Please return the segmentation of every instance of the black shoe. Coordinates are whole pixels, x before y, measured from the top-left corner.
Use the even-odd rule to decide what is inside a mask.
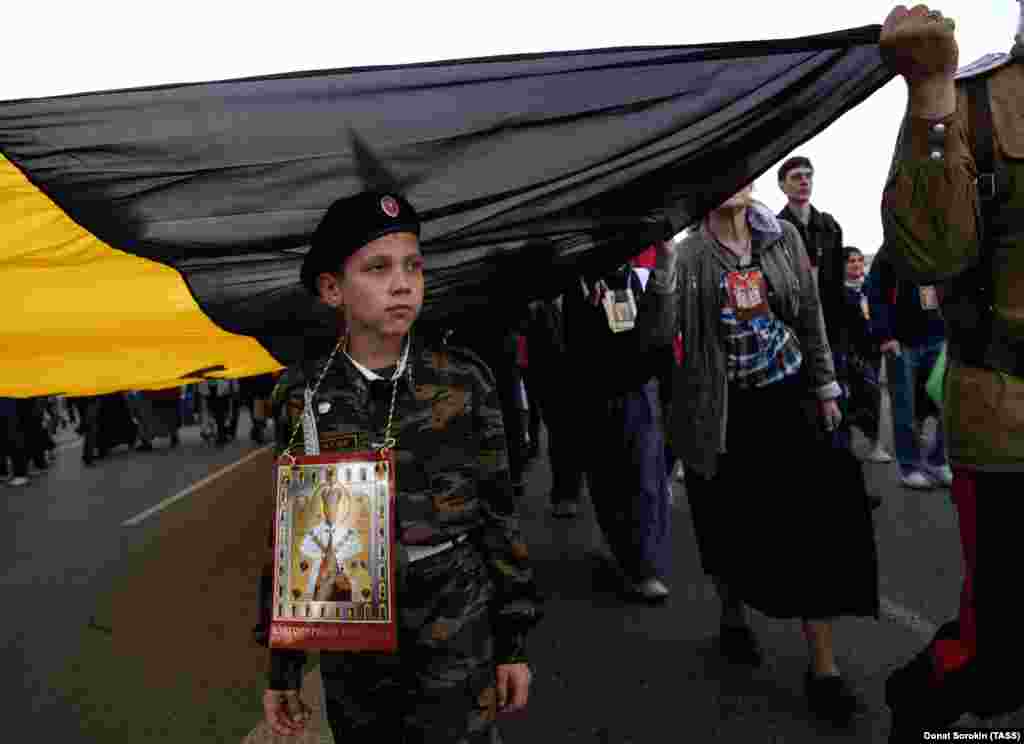
[[[579,514],[579,506],[578,502],[571,500],[562,500],[564,501],[555,502],[552,507],[552,516],[557,518],[570,519],[577,517]]]
[[[83,456],[82,461],[85,466],[90,467],[94,467],[95,465],[94,458],[90,456]]]
[[[891,673],[885,683],[885,702],[892,712],[892,741],[921,741],[920,733],[926,729],[937,730],[951,727],[979,697],[977,680],[970,677],[970,662],[959,670],[945,673],[942,685],[937,683],[930,645],[922,650],[909,662]],[[958,624],[954,621],[941,626],[934,640],[940,640],[959,637]],[[905,731],[918,735],[916,739],[906,737]],[[991,699],[992,695],[984,693],[983,698]]]
[[[150,452],[154,450],[154,448],[151,443],[147,442],[143,442],[136,446],[136,451],[143,452]]]
[[[171,437],[170,442],[170,448],[177,448],[180,444],[180,437],[176,434]]]
[[[763,660],[763,655],[756,637],[748,625],[739,626],[721,626],[718,642],[721,655],[732,663],[756,667],[762,666]]]
[[[839,675],[816,676],[809,668],[805,675],[805,689],[809,707],[812,713],[819,718],[841,727],[849,725],[853,718],[860,708],[860,702],[843,677]]]

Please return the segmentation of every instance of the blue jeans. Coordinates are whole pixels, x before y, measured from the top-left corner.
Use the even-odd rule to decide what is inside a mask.
[[[667,578],[671,565],[670,525],[671,521],[670,490],[668,472],[665,461],[664,440],[659,421],[661,415],[657,381],[651,380],[642,387],[595,404],[587,413],[586,431],[590,433],[592,445],[586,461],[587,483],[598,524],[614,557],[632,581],[640,582],[653,577]]]
[[[902,346],[900,355],[886,354],[886,359],[893,423],[896,458],[904,475],[919,467],[923,459],[929,465],[937,467],[947,464],[941,418],[938,424],[935,443],[931,452],[919,453],[919,444],[914,433],[916,384],[919,375],[926,376],[930,374],[940,354],[943,342],[936,343],[919,346]]]

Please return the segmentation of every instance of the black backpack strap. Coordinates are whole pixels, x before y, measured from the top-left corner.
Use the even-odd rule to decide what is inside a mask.
[[[971,143],[978,174],[978,194],[981,202],[983,216],[1000,194],[1000,184],[998,179],[994,139],[994,124],[990,101],[988,76],[980,76],[966,80],[971,130]]]
[[[978,226],[979,252],[977,265],[960,278],[958,285],[965,292],[969,292],[977,314],[970,342],[963,347],[963,361],[969,365],[1000,370],[1016,376],[1024,375],[1024,360],[1020,359],[1020,343],[1006,338],[1002,332],[996,340],[994,298],[995,248],[1000,230],[1000,206],[1006,203],[1010,195],[1007,173],[996,151],[993,119],[990,99],[989,76],[982,75],[965,80],[971,128],[971,145],[977,169],[977,189],[979,201]]]

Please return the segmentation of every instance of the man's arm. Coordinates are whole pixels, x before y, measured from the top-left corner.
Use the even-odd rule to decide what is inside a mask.
[[[935,283],[967,270],[978,258],[976,168],[967,137],[966,98],[957,94],[954,79],[958,56],[952,21],[922,5],[908,11],[903,5],[892,10],[883,27],[880,45],[885,62],[906,79],[908,86],[908,111],[901,130],[882,200],[882,218],[887,252],[896,270],[916,283]]]
[[[828,221],[833,234],[831,244],[825,244],[822,249],[831,253],[828,259],[829,274],[818,273],[818,294],[830,348],[835,351],[845,351],[848,334],[846,317],[845,268],[844,246],[842,230],[837,220],[830,215]],[[819,259],[819,268],[827,260],[822,255]]]
[[[680,320],[679,311],[680,278],[678,268],[677,248],[670,239],[659,244],[656,253],[656,264],[650,275],[646,289],[638,305],[637,323],[632,332],[650,346],[671,346],[679,329]]]
[[[896,280],[891,270],[887,264],[885,255],[879,254],[875,258],[869,274],[870,278],[865,284],[871,318],[873,336],[880,346],[892,347],[892,342],[896,340],[892,306],[894,294],[896,290]]]
[[[801,297],[799,316],[794,319],[794,328],[809,372],[812,391],[819,401],[835,400],[841,396],[841,389],[836,379],[835,368],[825,324],[818,288],[803,241],[798,231],[791,223],[780,221],[783,231],[783,239],[788,250],[792,252],[793,268],[799,280]]]

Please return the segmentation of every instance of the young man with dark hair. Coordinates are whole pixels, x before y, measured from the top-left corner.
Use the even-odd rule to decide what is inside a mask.
[[[811,203],[815,172],[810,160],[802,156],[795,156],[786,160],[778,170],[779,187],[787,197],[787,204],[776,216],[793,224],[801,235],[817,280],[828,340],[833,351],[845,351],[848,341],[844,321],[845,290],[845,256],[842,228],[832,215],[818,210]],[[842,380],[844,371],[837,369],[837,374]]]

